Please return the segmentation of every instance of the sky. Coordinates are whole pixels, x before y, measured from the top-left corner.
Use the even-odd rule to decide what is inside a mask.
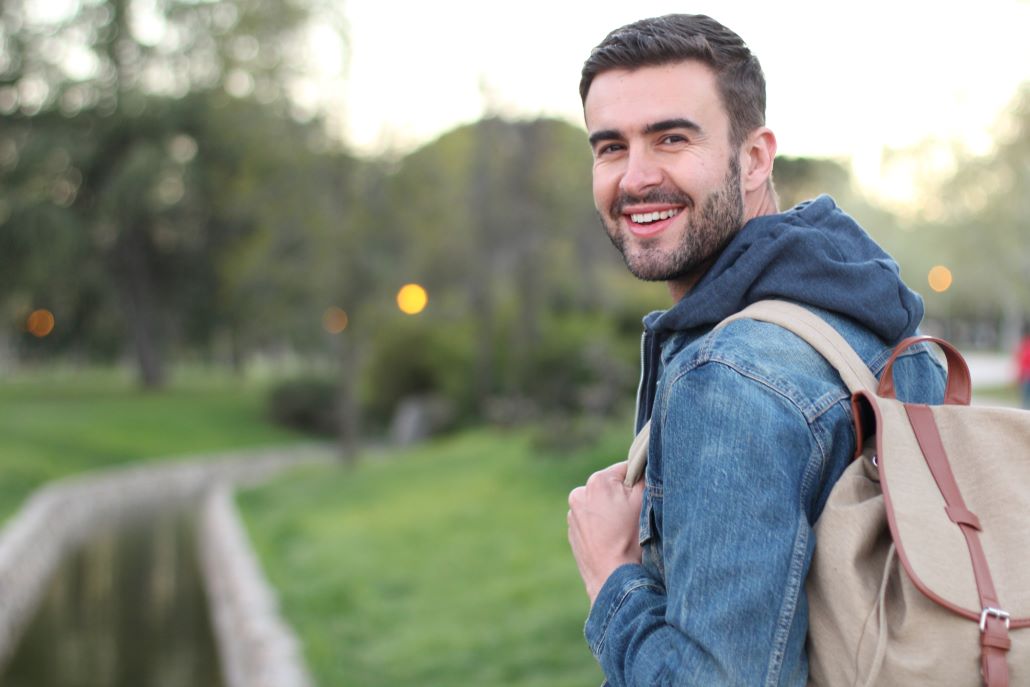
[[[610,30],[641,17],[684,11],[709,14],[741,35],[762,62],[768,89],[767,123],[777,134],[781,155],[849,158],[861,183],[877,186],[883,148],[906,149],[929,140],[955,141],[976,154],[988,153],[1001,111],[1010,103],[1021,83],[1030,80],[1030,0],[988,0],[949,2],[918,0],[873,0],[842,2],[835,0],[722,0],[718,2],[523,0],[511,4],[480,0],[347,0],[344,6],[349,26],[349,67],[341,91],[341,125],[345,137],[356,150],[368,153],[410,150],[461,124],[477,120],[487,109],[510,117],[557,116],[581,125],[581,105],[577,93],[580,67],[590,50]]]

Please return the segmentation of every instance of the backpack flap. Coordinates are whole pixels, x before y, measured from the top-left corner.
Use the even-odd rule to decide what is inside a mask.
[[[906,574],[926,597],[958,614],[979,622],[983,608],[972,561],[971,546],[962,528],[975,529],[1001,609],[1010,614],[1010,624],[1016,627],[1030,625],[1030,585],[1026,585],[1030,556],[1030,413],[1011,409],[949,405],[921,407],[933,420],[961,498],[961,506],[948,505],[922,451],[907,405],[893,399],[867,398],[876,415],[876,447],[882,491],[890,530]]]

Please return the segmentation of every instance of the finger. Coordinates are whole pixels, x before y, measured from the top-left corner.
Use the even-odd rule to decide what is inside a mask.
[[[570,512],[582,499],[586,487],[580,486],[574,489],[569,493],[568,502],[570,508]]]
[[[621,461],[593,473],[588,479],[586,485],[588,487],[596,486],[599,483],[606,483],[616,481],[620,482],[624,480],[628,467],[627,461]]]
[[[628,461],[622,461],[612,465],[605,469],[604,473],[610,478],[613,478],[621,482],[625,479],[628,469]]]

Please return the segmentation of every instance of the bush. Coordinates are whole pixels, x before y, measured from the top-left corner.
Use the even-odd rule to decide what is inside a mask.
[[[399,407],[413,399],[434,399],[448,403],[446,428],[481,420],[504,426],[524,425],[550,418],[562,423],[581,415],[607,417],[623,409],[633,399],[637,381],[636,367],[639,357],[639,316],[625,317],[625,327],[609,312],[579,312],[543,313],[531,329],[520,318],[521,310],[500,308],[494,314],[490,351],[484,351],[483,335],[471,317],[440,322],[423,317],[382,322],[369,342],[361,374],[362,419],[375,431],[384,431],[396,420]],[[480,362],[491,366],[484,371]]]
[[[568,314],[559,318],[551,318],[542,329],[541,339],[521,374],[523,391],[549,413],[608,415],[615,411],[623,399],[633,394],[635,357],[621,355],[609,320],[598,316]]]
[[[383,428],[390,423],[399,405],[408,398],[442,397],[451,404],[457,416],[464,415],[471,403],[474,384],[472,359],[469,334],[456,325],[444,327],[415,319],[408,319],[380,327],[370,347],[370,355],[363,373],[362,398],[364,419]]]
[[[339,395],[337,386],[334,382],[320,378],[302,378],[282,382],[273,387],[269,396],[269,414],[274,422],[292,428],[320,435],[329,436],[337,434],[339,425]]]

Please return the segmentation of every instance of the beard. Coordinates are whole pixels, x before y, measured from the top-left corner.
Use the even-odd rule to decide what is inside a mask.
[[[736,155],[729,158],[728,170],[723,185],[708,195],[699,208],[691,197],[681,191],[658,189],[638,198],[621,193],[613,202],[607,217],[601,214],[601,220],[613,244],[621,253],[628,269],[637,278],[648,281],[673,281],[695,276],[718,255],[743,224],[744,212],[742,194],[740,188],[740,165]],[[682,206],[685,223],[678,244],[670,250],[661,249],[658,238],[635,239],[618,229],[623,207],[630,204],[670,204]]]

